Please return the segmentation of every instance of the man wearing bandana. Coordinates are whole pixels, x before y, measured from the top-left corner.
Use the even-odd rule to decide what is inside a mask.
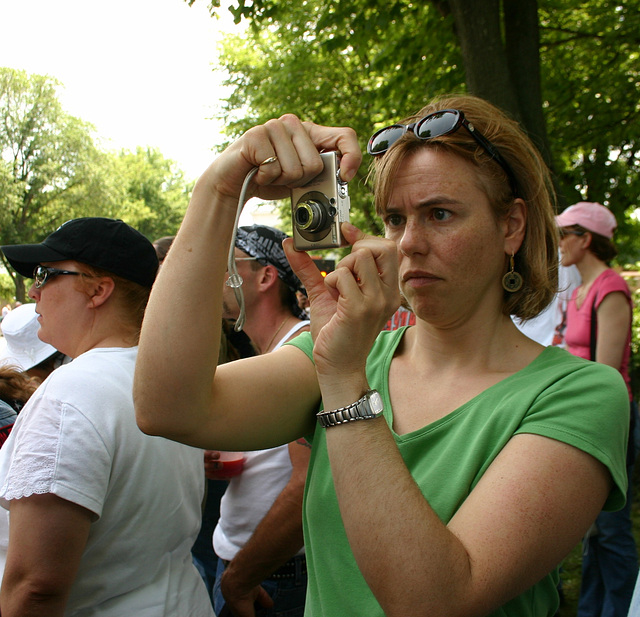
[[[219,557],[214,594],[214,605],[217,616],[236,615],[276,616],[284,612],[292,617],[303,615],[307,581],[302,531],[302,500],[310,451],[307,444],[295,442],[270,449],[245,453],[243,473],[232,478],[222,499],[220,519],[213,535],[214,550]],[[238,228],[235,246],[236,267],[243,281],[242,288],[245,302],[246,318],[243,329],[261,354],[274,352],[284,343],[309,328],[309,322],[300,308],[296,294],[303,287],[289,265],[281,245],[286,234],[271,227],[256,225]],[[225,318],[238,318],[239,307],[232,289],[226,285],[223,299]]]

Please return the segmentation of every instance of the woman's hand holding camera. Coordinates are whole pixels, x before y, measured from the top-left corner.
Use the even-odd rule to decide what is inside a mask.
[[[314,357],[319,378],[353,383],[353,375],[363,375],[367,355],[381,329],[400,304],[396,243],[384,239],[368,236],[349,223],[343,223],[341,228],[346,241],[353,246],[352,252],[339,263],[335,271],[323,278],[308,254],[296,252],[291,240],[284,244],[290,262],[306,289],[311,303],[311,326],[315,344]],[[288,114],[249,130],[218,157],[198,181],[196,189],[203,198],[196,233],[200,233],[203,217],[220,226],[220,215],[225,209],[229,218],[234,214],[245,177],[254,168],[258,168],[249,188],[250,195],[268,199],[289,198],[291,188],[305,185],[325,169],[320,151],[338,151],[340,155],[340,178],[348,182],[354,177],[361,163],[362,156],[355,132],[349,128],[320,126],[310,122],[302,122],[295,116]]]
[[[352,246],[352,252],[339,262],[335,270],[323,278],[307,254],[294,252],[291,239],[285,242],[285,250],[292,266],[306,288],[311,306],[311,327],[314,340],[314,359],[319,378],[326,376],[335,386],[336,380],[350,380],[351,376],[363,373],[366,358],[377,336],[400,303],[398,279],[397,246],[393,241],[367,235],[349,223],[342,223],[342,232]]]
[[[344,238],[353,246],[351,254],[341,261],[337,268],[324,279],[307,254],[294,251],[292,243],[287,241],[285,248],[292,266],[305,286],[311,303],[312,331],[315,342],[314,354],[318,373],[347,375],[362,371],[366,357],[377,335],[399,304],[397,250],[394,242],[366,235],[349,223],[342,223]],[[310,122],[302,122],[294,115],[288,114],[249,130],[218,157],[199,181],[226,200],[237,199],[246,176],[254,167],[259,168],[252,180],[251,194],[266,199],[289,197],[291,188],[305,185],[323,171],[324,166],[319,151],[336,151],[340,152],[340,176],[343,181],[350,181],[358,170],[362,157],[355,132],[350,128],[320,126]]]
[[[293,114],[287,114],[250,129],[243,136],[233,143],[211,164],[198,181],[200,185],[205,185],[222,197],[237,199],[246,176],[255,167],[259,168],[252,182],[251,195],[266,199],[281,199],[289,196],[291,187],[302,186],[323,171],[323,164],[318,152],[325,150],[338,150],[341,155],[341,178],[347,182],[354,177],[359,167],[362,157],[355,133],[352,129],[344,127],[325,127],[309,122],[302,122]]]

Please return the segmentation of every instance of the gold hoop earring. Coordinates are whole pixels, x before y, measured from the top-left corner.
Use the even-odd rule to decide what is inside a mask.
[[[512,293],[519,291],[523,285],[523,279],[521,275],[514,270],[514,256],[513,253],[510,257],[510,271],[506,273],[503,277],[502,281],[502,285],[505,291]]]

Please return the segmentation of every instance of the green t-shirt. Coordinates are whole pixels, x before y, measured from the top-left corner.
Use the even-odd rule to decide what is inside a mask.
[[[405,435],[393,435],[407,466],[432,508],[445,523],[450,520],[510,438],[517,433],[534,433],[569,444],[592,455],[609,469],[615,483],[605,507],[616,510],[624,504],[627,483],[625,461],[629,416],[628,394],[619,372],[610,367],[580,359],[559,348],[548,347],[527,367],[489,388],[456,410],[433,423]],[[383,612],[359,570],[349,546],[339,511],[326,446],[325,429],[315,431],[305,494],[303,519],[309,578],[305,617],[382,616]],[[534,586],[493,613],[495,617],[540,617],[554,614],[558,606],[556,570]],[[367,359],[367,376],[370,387],[378,390],[383,397],[386,421],[392,427],[393,415],[389,397],[388,374],[393,354],[406,329],[381,333]],[[312,357],[312,339],[304,332],[291,343]],[[383,515],[393,516],[393,512],[373,514],[362,525],[375,525],[376,518]]]

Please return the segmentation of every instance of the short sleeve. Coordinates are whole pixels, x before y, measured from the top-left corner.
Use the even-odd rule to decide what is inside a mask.
[[[4,464],[0,487],[0,497],[4,502],[36,494],[50,493],[83,507],[100,517],[108,485],[111,468],[111,458],[108,448],[94,426],[81,412],[70,405],[43,397],[28,409],[28,417],[20,418],[12,440],[6,444],[11,446],[11,452],[1,453],[11,457],[8,467]]]
[[[313,340],[310,332],[302,332],[297,336],[293,339],[285,343],[285,345],[291,345],[296,347],[302,350],[311,360],[313,363]]]
[[[624,294],[627,299],[630,300],[631,296],[630,290],[625,280],[616,272],[612,270],[607,270],[604,274],[596,294],[595,303],[596,310],[608,294],[616,292],[620,292]]]
[[[536,398],[517,432],[539,434],[571,445],[591,455],[607,467],[613,480],[613,486],[605,505],[606,510],[620,509],[625,504],[627,487],[626,454],[629,426],[629,402],[625,384],[619,372],[603,364],[589,362],[579,371],[572,372],[548,387]]]

